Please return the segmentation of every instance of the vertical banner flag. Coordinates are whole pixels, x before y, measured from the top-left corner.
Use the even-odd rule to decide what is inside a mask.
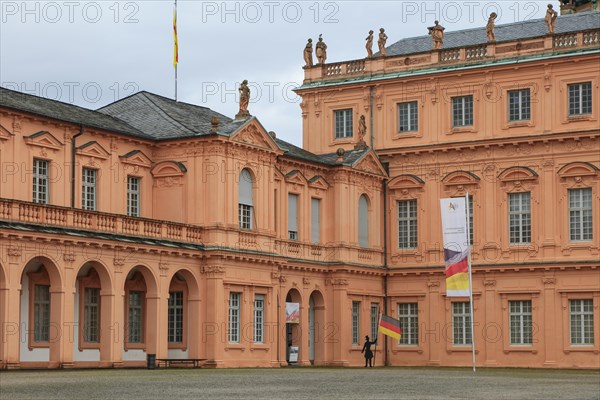
[[[401,336],[401,332],[400,321],[386,315],[382,315],[379,324],[379,332],[380,332],[397,340],[400,340]]]
[[[299,320],[300,314],[300,304],[298,303],[286,302],[286,323],[287,323],[299,324],[300,322],[300,318]]]
[[[465,198],[449,198],[440,200],[441,204],[442,230],[443,236],[446,282],[447,297],[470,296],[469,275],[469,250],[467,230],[467,226],[466,203]]]
[[[176,5],[175,5],[173,13],[173,21],[174,41],[174,54],[173,65],[176,69],[178,62],[178,46],[177,25],[177,12]]]

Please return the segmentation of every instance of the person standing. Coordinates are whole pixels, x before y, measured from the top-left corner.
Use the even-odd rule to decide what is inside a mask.
[[[375,339],[372,343],[370,340],[369,335],[365,336],[365,342],[361,351],[361,353],[364,353],[365,361],[365,369],[367,366],[372,367],[373,365],[372,366],[373,353],[371,349],[371,346],[376,344],[377,343],[377,339]]]

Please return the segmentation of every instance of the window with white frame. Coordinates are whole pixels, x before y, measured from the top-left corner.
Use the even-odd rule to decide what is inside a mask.
[[[594,345],[594,308],[592,299],[575,299],[573,300],[569,300],[570,320],[570,341],[572,345]]]
[[[229,315],[228,334],[228,338],[230,343],[240,343],[240,303],[241,293],[235,292],[231,292],[229,302]]]
[[[398,318],[400,322],[401,332],[401,337],[399,341],[399,345],[418,345],[418,303],[398,303]]]
[[[83,304],[84,308],[83,319],[83,338],[84,342],[88,342],[95,343],[99,342],[99,324],[100,292],[100,288],[84,288],[84,300]]]
[[[528,345],[532,344],[532,334],[533,330],[532,315],[532,304],[531,300],[520,300],[516,301],[509,301],[510,338],[510,345]]]
[[[33,320],[34,326],[34,342],[49,342],[50,318],[50,286],[46,285],[35,285],[34,288],[34,310],[33,308],[34,316]]]
[[[526,121],[530,120],[531,116],[530,89],[523,89],[519,90],[508,91],[509,113],[509,121],[511,122]]]
[[[321,211],[321,200],[316,198],[311,198],[311,243],[320,243],[320,223],[321,215],[320,217]]]
[[[335,138],[338,139],[345,138],[349,138],[353,136],[353,122],[352,109],[334,110],[335,128]]]
[[[568,191],[569,195],[569,216],[570,238],[571,241],[591,241],[593,237],[592,210],[592,188],[583,188],[581,189],[571,189]]]
[[[526,244],[531,242],[531,215],[530,192],[525,192],[521,193],[509,193],[508,199],[509,213],[509,240],[511,244]]]
[[[97,174],[97,170],[88,168],[83,168],[82,173],[82,209],[86,210],[95,211],[96,209],[96,190]]]
[[[128,318],[128,343],[143,343],[143,310],[144,292],[138,291],[129,291]]]
[[[33,161],[33,190],[32,201],[35,203],[48,204],[49,196],[49,162],[45,160],[35,159]]]
[[[127,179],[127,215],[133,217],[140,217],[140,177],[128,176]]]
[[[360,328],[360,301],[353,301],[352,304],[352,345],[358,345],[360,341],[360,336],[359,332]]]
[[[402,133],[405,132],[413,132],[418,131],[418,101],[412,102],[406,102],[398,104],[398,109],[399,125],[398,131]]]
[[[453,127],[473,126],[473,95],[467,96],[452,97],[453,115]]]
[[[378,327],[379,323],[379,304],[377,303],[371,303],[370,312],[370,323],[371,339],[373,340],[377,338]]]
[[[174,292],[169,292],[168,309],[168,343],[183,343],[184,308],[183,295],[184,295],[183,291],[176,291]]]
[[[568,85],[569,105],[569,115],[573,116],[591,114],[592,112],[592,82],[585,82],[583,83],[577,83]]]
[[[398,247],[401,249],[413,249],[417,247],[417,200],[402,200],[398,202]]]
[[[358,210],[358,237],[359,245],[364,248],[369,247],[369,231],[368,208],[368,201],[366,195],[362,194],[359,199]]]
[[[290,193],[288,195],[288,240],[298,240],[298,195]]]
[[[264,306],[265,296],[261,294],[256,294],[254,301],[254,343],[264,343]]]
[[[470,315],[469,302],[453,302],[452,307],[453,340],[453,345],[469,345],[472,343],[471,330],[471,319]]]
[[[239,199],[238,203],[239,215],[239,221],[240,229],[251,230],[253,225],[253,181],[251,173],[247,169],[243,169],[240,174],[239,181]]]

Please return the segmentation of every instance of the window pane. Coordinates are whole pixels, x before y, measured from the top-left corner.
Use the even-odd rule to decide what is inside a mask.
[[[44,285],[34,285],[34,342],[49,342],[50,317],[50,286]]]
[[[398,245],[400,249],[412,249],[417,247],[417,200],[404,200],[398,202]]]
[[[399,132],[405,132],[418,131],[418,104],[415,100],[415,102],[411,102],[403,103],[398,104]]]
[[[418,303],[398,303],[398,317],[400,322],[401,332],[401,336],[399,344],[404,345],[418,345]]]
[[[128,330],[128,343],[142,343],[143,339],[143,306],[144,292],[136,291],[129,291],[129,307]]]
[[[169,292],[168,309],[168,343],[183,343],[183,320],[184,316],[183,311],[184,310],[183,303],[183,291]]]
[[[254,343],[264,343],[264,295],[256,295],[254,303]]]
[[[334,112],[335,124],[335,138],[348,138],[353,136],[353,128],[352,113],[352,109],[345,109],[343,110],[337,110]]]
[[[360,302],[354,301],[352,303],[352,344],[358,345],[360,340],[359,338],[360,334],[359,335],[360,323]]]
[[[140,216],[140,178],[136,177],[128,176],[127,187],[127,212],[128,216],[136,217]]]
[[[99,316],[100,294],[99,296],[100,289],[96,288],[84,288],[84,305],[83,338],[84,342],[99,342]]]
[[[530,192],[526,192],[522,193],[510,193],[508,201],[509,217],[509,239],[511,244],[522,244],[531,242],[531,217]]]
[[[86,210],[95,211],[96,209],[96,179],[97,171],[89,168],[84,168],[82,172],[82,209]]]
[[[584,188],[582,189],[573,189],[569,190],[569,217],[570,239],[572,241],[591,241],[593,237],[592,212],[592,188]]]
[[[44,160],[34,159],[34,163],[33,176],[32,180],[33,182],[33,188],[32,201],[36,203],[47,204],[48,202],[49,181],[48,176],[48,161]]]
[[[228,334],[230,343],[239,343],[240,339],[239,337],[240,323],[240,293],[230,292],[229,309],[229,322],[228,327],[229,329]]]

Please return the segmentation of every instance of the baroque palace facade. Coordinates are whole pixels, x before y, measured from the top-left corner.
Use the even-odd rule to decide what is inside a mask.
[[[569,367],[600,368],[600,12],[590,11],[558,17],[554,34],[548,34],[544,19],[495,27],[496,41],[487,41],[485,27],[444,34],[442,49],[434,50],[430,36],[403,39],[371,58],[305,67],[305,82],[300,88],[304,150],[278,139],[254,117],[229,118],[208,109],[141,92],[95,111],[0,88],[0,279],[1,365],[6,368],[143,366],[149,353],[161,358],[205,359],[207,367],[287,366],[289,346],[298,346],[298,365],[362,366],[362,337],[375,334],[380,312],[399,319],[403,330],[400,342],[380,339],[375,364],[465,366],[471,363],[468,298],[446,298],[439,198],[472,195],[472,248],[475,343],[478,366]],[[286,302],[300,303],[299,324],[285,324]]]

